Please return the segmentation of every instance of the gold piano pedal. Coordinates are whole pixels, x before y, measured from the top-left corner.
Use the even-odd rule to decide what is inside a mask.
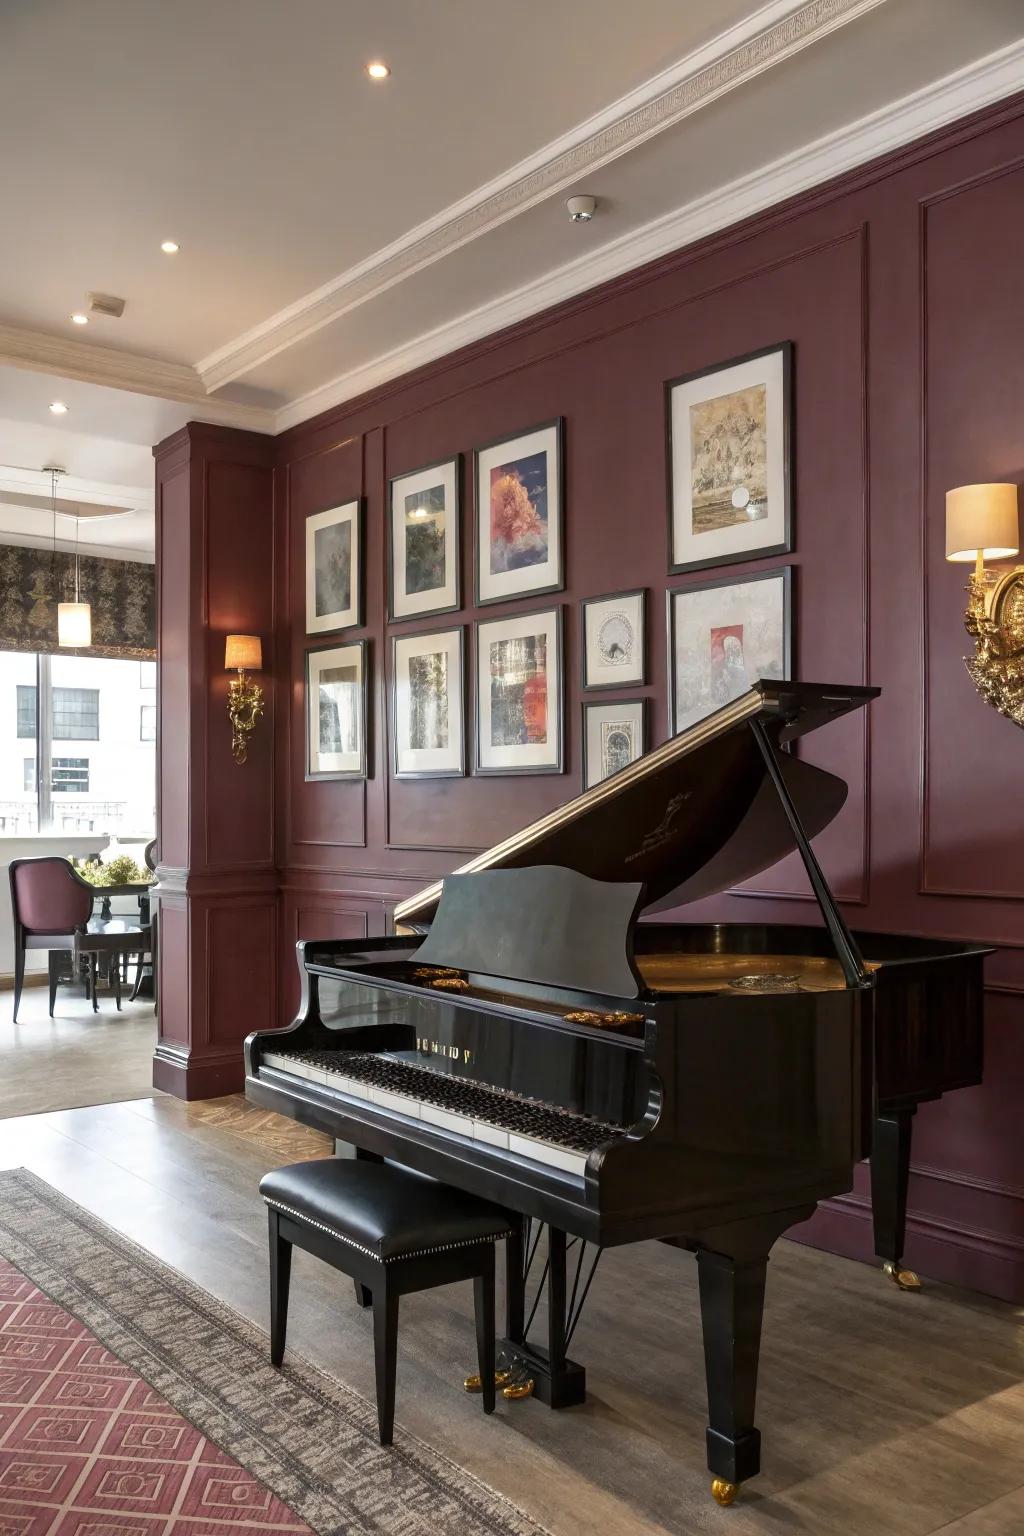
[[[712,1495],[717,1504],[723,1507],[731,1506],[735,1502],[738,1495],[740,1485],[718,1478],[712,1480],[711,1489]]]
[[[463,1385],[465,1392],[475,1394],[482,1392],[482,1377],[478,1374],[471,1374],[464,1379]],[[511,1380],[512,1373],[508,1370],[495,1370],[495,1388],[503,1389]]]
[[[534,1389],[534,1379],[527,1377],[511,1381],[502,1387],[502,1396],[509,1401],[524,1399],[533,1395]]]
[[[916,1273],[908,1269],[901,1268],[891,1261],[886,1261],[882,1267],[883,1272],[899,1289],[907,1291],[912,1290],[920,1290],[922,1281]]]

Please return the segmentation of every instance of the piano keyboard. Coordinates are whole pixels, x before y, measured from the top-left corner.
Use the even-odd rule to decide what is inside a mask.
[[[504,1091],[374,1054],[345,1051],[266,1052],[261,1055],[261,1065],[321,1084],[378,1107],[391,1110],[583,1178],[589,1150],[627,1134],[620,1127]]]

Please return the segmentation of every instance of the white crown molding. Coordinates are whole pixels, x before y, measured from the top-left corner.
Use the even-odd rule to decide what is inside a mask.
[[[155,493],[152,485],[136,487],[81,478],[66,473],[61,475],[58,486],[59,500],[114,507],[130,511],[153,511],[155,503]],[[5,492],[11,495],[50,496],[50,479],[44,470],[0,464],[0,499]]]
[[[282,352],[399,283],[618,158],[842,26],[885,2],[881,0],[770,0],[744,20],[500,175],[343,273],[200,360],[195,367],[207,390],[217,389],[254,371]]]
[[[124,548],[80,541],[77,546],[79,554],[138,563],[155,564],[155,554],[152,549]],[[76,551],[75,541],[58,539],[55,544],[51,539],[35,535],[28,535],[4,530],[0,521],[0,545],[10,545],[37,549],[48,552],[53,549],[73,555]],[[0,519],[2,519],[2,507],[0,507]]]
[[[276,432],[281,432],[413,370],[671,252],[680,249],[871,160],[903,146],[974,111],[1020,91],[1024,80],[1024,39],[996,51],[910,95],[611,242],[594,251],[385,353],[286,404],[276,412]]]
[[[211,398],[196,368],[31,330],[0,324],[0,363],[66,378],[193,405],[205,415],[222,424],[266,432],[274,431],[274,412],[261,408]]]

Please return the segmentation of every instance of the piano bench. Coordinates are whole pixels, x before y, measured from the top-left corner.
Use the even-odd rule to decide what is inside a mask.
[[[499,1206],[394,1165],[381,1162],[327,1158],[285,1167],[264,1175],[259,1187],[268,1209],[270,1253],[271,1362],[278,1367],[284,1356],[292,1246],[308,1251],[354,1279],[359,1302],[373,1307],[377,1403],[380,1444],[392,1442],[395,1398],[398,1305],[400,1296],[467,1279],[474,1281],[477,1346],[485,1413],[495,1407],[495,1241],[519,1230],[518,1219]]]

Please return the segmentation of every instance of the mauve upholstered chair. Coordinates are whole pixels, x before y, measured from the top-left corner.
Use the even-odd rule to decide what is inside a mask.
[[[75,930],[89,921],[93,909],[94,889],[75,872],[68,860],[57,855],[12,860],[9,866],[14,927],[15,961],[13,1018],[16,1023],[23,988],[26,950],[50,950],[49,983],[49,1014],[53,1017],[58,976],[55,952],[73,951]]]

